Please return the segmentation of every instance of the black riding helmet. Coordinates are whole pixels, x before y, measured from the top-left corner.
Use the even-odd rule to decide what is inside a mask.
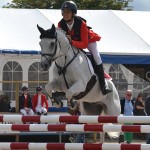
[[[30,89],[26,86],[23,86],[22,89],[22,91],[28,90]]]
[[[63,3],[61,9],[63,14],[63,10],[66,8],[69,9],[76,14],[77,14],[77,5],[72,1],[67,1]]]
[[[36,91],[41,91],[43,88],[40,86],[39,85],[36,89]]]

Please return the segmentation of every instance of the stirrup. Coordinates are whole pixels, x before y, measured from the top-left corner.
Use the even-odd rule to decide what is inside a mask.
[[[103,90],[102,88],[102,94],[105,95],[113,91],[112,90],[112,89],[107,86],[104,86]]]

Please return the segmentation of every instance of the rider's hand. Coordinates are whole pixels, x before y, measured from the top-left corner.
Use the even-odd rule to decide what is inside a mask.
[[[70,35],[66,35],[70,43],[71,43],[72,40]]]

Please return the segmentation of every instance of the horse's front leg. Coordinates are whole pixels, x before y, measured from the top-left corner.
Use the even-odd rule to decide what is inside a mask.
[[[66,93],[66,99],[67,97],[68,101],[71,101],[74,95],[76,95],[84,91],[85,91],[86,87],[83,82],[84,81],[79,80],[77,81],[68,89]]]
[[[56,81],[53,81],[49,82],[47,85],[46,83],[45,89],[49,96],[52,97],[52,92],[56,90],[58,86]]]
[[[52,81],[48,83],[45,87],[45,89],[48,94],[48,96],[49,96],[51,101],[53,105],[54,106],[58,108],[62,107],[63,105],[64,104],[60,101],[54,98],[53,99],[53,94],[51,94],[55,91],[61,91],[61,90],[57,82],[58,81]]]
[[[68,106],[71,110],[75,110],[77,107],[78,106],[76,102],[73,101],[73,96],[79,94],[79,93],[84,91],[85,89],[85,85],[84,87],[83,81],[79,80],[73,84],[67,91],[66,93],[66,97],[68,101]]]

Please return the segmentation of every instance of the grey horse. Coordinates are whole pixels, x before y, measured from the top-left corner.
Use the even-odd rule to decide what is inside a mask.
[[[91,63],[83,51],[76,48],[72,46],[67,38],[65,32],[60,29],[56,28],[53,24],[50,29],[46,30],[38,26],[38,28],[41,34],[40,36],[41,40],[40,42],[41,50],[41,65],[44,71],[50,69],[50,76],[49,83],[44,87],[51,98],[53,91],[64,92],[69,103],[73,101],[71,100],[76,100],[80,101],[81,115],[101,115],[99,114],[108,115],[113,115],[117,116],[120,115],[120,102],[119,98],[118,93],[111,79],[106,79],[107,85],[114,91],[106,95],[102,94],[98,80]],[[55,103],[55,101],[52,102],[56,105],[61,106],[59,102]],[[104,137],[101,136],[101,144],[104,140]]]

